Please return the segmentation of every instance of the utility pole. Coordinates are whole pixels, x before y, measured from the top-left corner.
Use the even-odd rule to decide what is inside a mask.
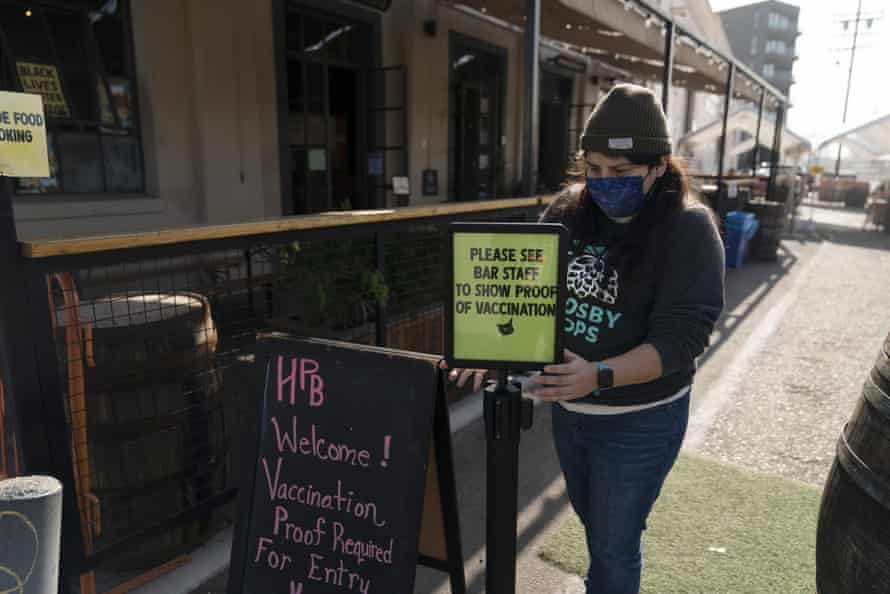
[[[859,26],[862,21],[867,21],[868,28],[871,28],[874,21],[882,17],[875,15],[869,15],[863,16],[862,11],[862,0],[858,0],[856,15],[852,20],[854,24],[854,29],[852,47],[848,48],[851,52],[843,113],[842,120],[842,126],[846,123],[854,64],[859,37]],[[841,138],[838,143],[838,152],[835,167],[835,178],[839,177],[841,162],[841,154],[843,146],[843,141]],[[845,31],[849,24],[850,20],[843,20]]]

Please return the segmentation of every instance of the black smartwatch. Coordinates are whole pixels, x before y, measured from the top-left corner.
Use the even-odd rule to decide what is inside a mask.
[[[597,380],[598,390],[603,390],[613,388],[614,378],[613,370],[607,365],[601,362],[596,363],[598,369]]]

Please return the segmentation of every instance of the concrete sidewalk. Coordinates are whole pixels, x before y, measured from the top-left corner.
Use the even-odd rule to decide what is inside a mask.
[[[836,439],[856,400],[865,374],[890,326],[890,234],[860,231],[864,214],[822,206],[801,208],[804,220],[813,215],[816,232],[784,241],[778,263],[751,263],[727,274],[727,310],[715,331],[710,349],[702,356],[693,394],[692,416],[685,446],[721,459],[817,484],[823,481],[832,460]],[[538,405],[534,427],[522,435],[519,497],[518,593],[581,593],[581,579],[566,574],[538,558],[540,547],[571,513],[550,435],[550,407]],[[482,424],[475,419],[453,436],[454,451],[468,592],[484,592],[485,492],[485,438]],[[445,575],[419,567],[415,593],[450,593]],[[192,594],[225,594],[224,576],[217,576]]]

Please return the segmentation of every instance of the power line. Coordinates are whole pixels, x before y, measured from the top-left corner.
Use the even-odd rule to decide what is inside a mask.
[[[842,120],[842,127],[846,123],[851,89],[852,77],[859,35],[859,31],[860,23],[865,22],[867,27],[871,29],[875,22],[883,17],[883,13],[876,15],[873,13],[866,13],[863,16],[862,7],[862,0],[858,0],[856,15],[853,19],[842,20],[845,32],[848,29],[851,21],[854,27],[852,46],[849,48],[851,52],[844,106]],[[835,177],[839,177],[841,162],[841,154],[843,146],[843,140],[841,136],[838,143],[838,151],[835,168]]]

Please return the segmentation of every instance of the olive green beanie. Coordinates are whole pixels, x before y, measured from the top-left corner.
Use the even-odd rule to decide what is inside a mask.
[[[581,139],[580,146],[585,151],[600,152],[615,155],[625,154],[664,155],[671,153],[672,147],[667,120],[661,105],[651,90],[641,86],[629,84],[615,85],[597,105],[587,120]]]

